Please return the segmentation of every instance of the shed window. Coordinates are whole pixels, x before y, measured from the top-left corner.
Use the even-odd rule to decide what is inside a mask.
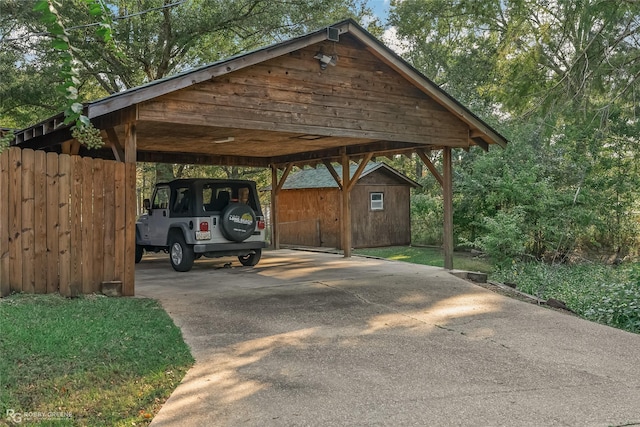
[[[383,193],[379,192],[373,192],[371,193],[370,194],[370,209],[373,211],[383,210],[384,208],[384,200]]]

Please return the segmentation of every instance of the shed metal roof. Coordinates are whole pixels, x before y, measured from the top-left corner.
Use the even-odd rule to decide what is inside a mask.
[[[339,188],[337,183],[327,168],[323,166],[319,166],[315,168],[304,169],[289,175],[283,186],[283,189],[335,188]],[[413,187],[421,187],[419,184],[400,172],[385,163],[371,162],[365,166],[358,180],[376,171],[385,171],[390,173],[400,182]],[[353,177],[359,165],[350,165],[350,177]],[[342,166],[338,165],[332,165],[339,176],[342,176]],[[267,190],[271,190],[268,186]]]

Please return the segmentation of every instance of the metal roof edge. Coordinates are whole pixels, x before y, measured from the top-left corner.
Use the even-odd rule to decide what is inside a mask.
[[[400,180],[413,187],[414,188],[422,187],[421,185],[394,168],[383,162],[369,162],[358,179],[359,182],[364,177],[378,170],[383,169],[391,173]],[[283,186],[283,190],[299,190],[313,188],[338,188],[337,182],[327,179],[328,182],[332,182],[330,186],[311,186],[305,185],[293,187],[289,187],[288,184],[292,181],[286,180]],[[309,169],[305,169],[292,173],[289,178],[293,178],[297,175],[312,172],[317,173],[319,169],[327,173],[327,177],[331,177],[329,171],[324,166],[320,166],[317,168]],[[352,176],[359,165],[350,165],[350,176]],[[336,171],[340,176],[342,173],[341,164],[336,166]],[[271,190],[271,186],[267,186],[261,190],[266,191]]]

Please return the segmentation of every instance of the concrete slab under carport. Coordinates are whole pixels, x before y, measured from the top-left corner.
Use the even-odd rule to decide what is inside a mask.
[[[191,273],[173,273],[166,256],[145,260],[137,266],[136,284],[139,295],[158,299],[179,326],[197,362],[152,422],[152,426],[377,425],[566,425],[582,426],[631,425],[640,423],[640,337],[545,308],[505,297],[450,275],[443,269],[397,262],[355,257],[348,260],[333,254],[281,250],[266,252],[256,269],[242,267],[222,268],[224,261],[198,261]]]

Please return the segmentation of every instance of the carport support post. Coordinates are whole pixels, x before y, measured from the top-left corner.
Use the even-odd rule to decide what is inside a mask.
[[[346,153],[346,148],[341,149],[342,178],[342,182],[338,184],[341,190],[342,197],[341,234],[341,241],[344,257],[347,258],[351,256],[352,242],[352,228],[351,213],[350,194],[354,186],[359,179],[361,174],[366,166],[373,157],[373,153],[369,153],[364,156],[352,177],[350,171],[349,158]],[[326,162],[328,170],[332,170],[330,163]],[[334,175],[335,171],[331,174]]]
[[[279,235],[278,231],[277,210],[277,201],[278,173],[278,169],[276,165],[271,165],[272,176],[271,181],[271,219],[272,241],[273,248],[277,250],[280,249]]]
[[[346,153],[346,147],[341,150],[342,178],[342,213],[341,218],[342,222],[341,226],[342,236],[342,245],[343,253],[345,258],[351,257],[352,235],[351,213],[350,198],[350,176],[349,159]]]
[[[272,179],[271,202],[271,212],[272,234],[272,243],[275,250],[280,249],[279,234],[277,224],[277,199],[279,194],[282,189],[285,182],[293,167],[293,163],[287,163],[282,176],[278,179],[278,168],[276,165],[272,165]]]
[[[125,296],[133,296],[135,293],[135,265],[134,261],[135,245],[135,227],[137,207],[136,190],[136,172],[137,148],[136,121],[125,124],[125,145],[124,149],[125,171],[125,184],[124,188],[125,194],[125,231],[124,272],[122,282],[122,294]]]
[[[444,255],[444,268],[451,270],[453,269],[453,209],[452,200],[453,196],[452,175],[452,151],[450,147],[445,147],[443,150],[443,173],[442,177],[444,217],[443,243]]]

